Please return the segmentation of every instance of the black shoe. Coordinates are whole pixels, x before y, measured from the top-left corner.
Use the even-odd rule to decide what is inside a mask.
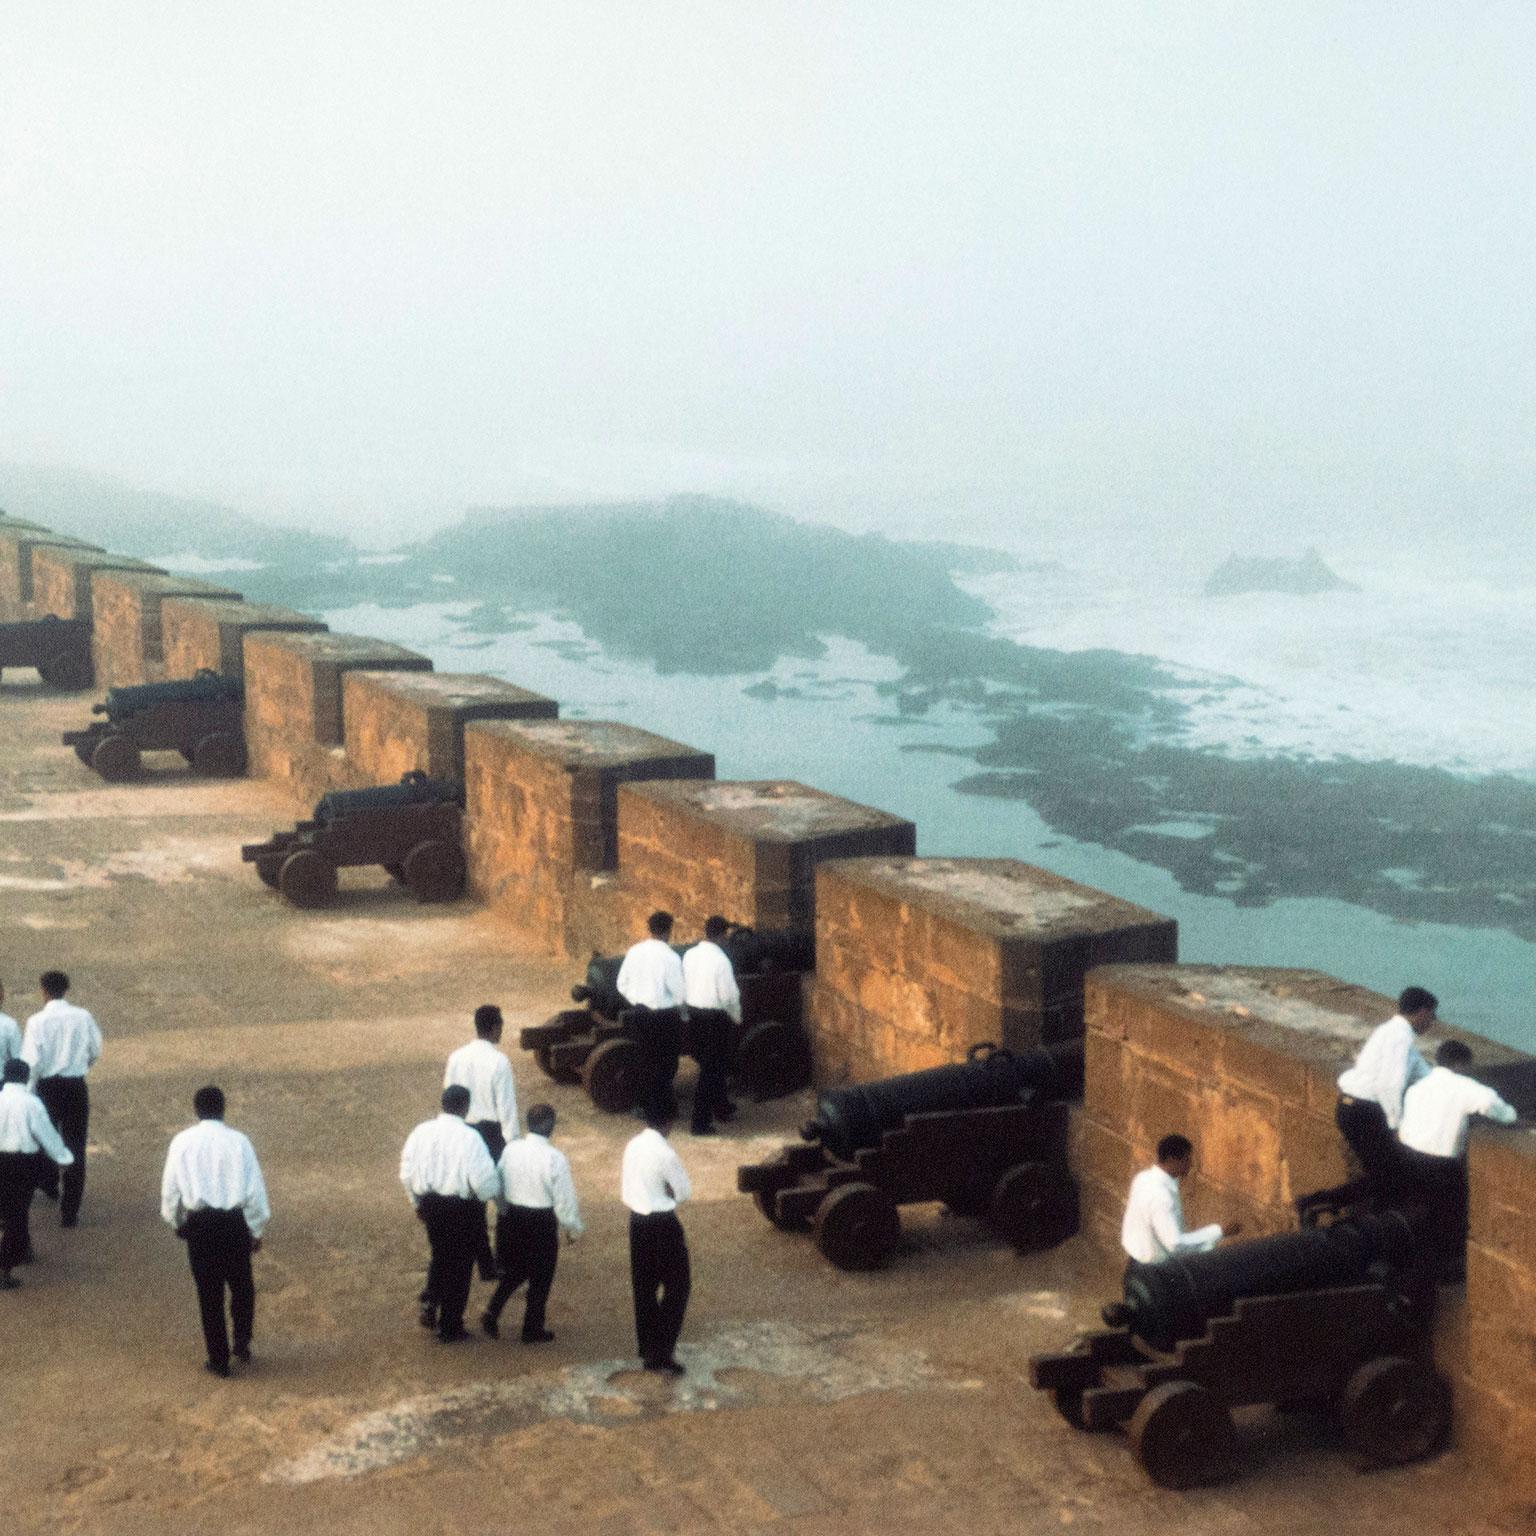
[[[520,1342],[524,1344],[535,1344],[553,1342],[555,1338],[555,1333],[545,1329],[534,1332],[523,1331],[520,1337]]]
[[[22,1254],[15,1261],[17,1265],[27,1265],[36,1262],[36,1256],[32,1247],[29,1244]]]
[[[497,1319],[487,1312],[480,1317],[480,1327],[487,1336],[493,1339],[499,1338],[499,1325]]]
[[[438,1332],[439,1341],[443,1343],[454,1343],[468,1340],[473,1336],[461,1325],[454,1327],[440,1328]]]
[[[228,1363],[220,1363],[209,1359],[205,1363],[204,1370],[220,1378],[229,1379],[231,1372]]]
[[[232,1351],[233,1358],[237,1361],[247,1364],[251,1362],[251,1350],[248,1343],[243,1345],[236,1345]]]
[[[421,1327],[425,1329],[435,1329],[438,1325],[438,1316],[436,1304],[429,1302],[423,1302],[420,1308],[418,1320]]]
[[[75,1229],[78,1225],[78,1215],[69,1215],[61,1217],[60,1226],[65,1229]]]
[[[499,1268],[494,1262],[482,1259],[478,1264],[478,1273],[481,1281],[489,1283],[498,1281],[500,1277]]]
[[[8,1271],[0,1275],[0,1290],[13,1290],[21,1287],[21,1282]]]
[[[686,1367],[672,1357],[664,1360],[643,1362],[643,1370],[665,1373],[675,1375],[681,1375],[686,1373]]]

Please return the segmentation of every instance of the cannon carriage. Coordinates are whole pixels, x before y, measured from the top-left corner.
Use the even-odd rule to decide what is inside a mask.
[[[986,1045],[973,1046],[965,1062],[821,1093],[816,1118],[802,1129],[802,1143],[786,1145],[774,1158],[738,1169],[738,1190],[752,1194],[762,1214],[780,1231],[812,1233],[822,1255],[842,1270],[877,1268],[895,1249],[900,1239],[899,1205],[939,1201],[958,1215],[979,1218],[1021,1252],[1038,1251],[1063,1241],[1078,1229],[1078,1192],[1064,1160],[1070,1099],[1082,1094],[1083,1048],[1080,1040],[1017,1053]]]
[[[1365,1468],[1402,1463],[1426,1456],[1442,1445],[1450,1425],[1450,1390],[1429,1359],[1436,1285],[1423,1256],[1426,1221],[1419,1212],[1392,1211],[1346,1218],[1330,1226],[1271,1236],[1127,1269],[1124,1300],[1102,1309],[1107,1328],[1082,1335],[1067,1352],[1035,1356],[1028,1367],[1031,1386],[1051,1394],[1055,1407],[1074,1427],[1088,1432],[1125,1428],[1137,1457],[1154,1482],[1171,1489],[1220,1481],[1234,1469],[1237,1448],[1232,1409],[1268,1403],[1286,1411],[1311,1410],[1334,1414],[1345,1442]]]
[[[150,751],[178,751],[197,774],[212,777],[238,777],[246,768],[242,688],[237,681],[205,668],[189,679],[111,688],[103,701],[93,706],[93,713],[105,717],[92,722],[86,729],[63,733],[63,743],[72,747],[80,761],[111,782],[136,779],[142,771],[142,753]]]
[[[668,1009],[662,1017],[628,1007],[615,985],[623,957],[592,955],[584,981],[572,987],[572,1000],[584,1006],[560,1012],[545,1023],[521,1030],[520,1046],[533,1052],[542,1071],[558,1083],[583,1083],[596,1108],[621,1113],[641,1102],[652,1078],[645,1035],[657,1025],[680,1032],[683,1054],[692,1054],[688,1021]],[[720,942],[733,964],[741,996],[742,1022],[733,1028],[731,1075],[739,1089],[761,1102],[806,1088],[811,1078],[810,1047],[801,1024],[803,974],[814,968],[814,936],[798,930],[764,933],[738,925]]]
[[[420,902],[453,900],[463,893],[467,868],[461,844],[463,789],[457,781],[431,779],[415,770],[404,775],[398,784],[329,793],[317,803],[312,818],[299,822],[292,831],[275,833],[267,842],[242,846],[241,859],[254,864],[260,880],[299,907],[321,907],[335,898],[340,868],[380,865]]]
[[[63,619],[48,614],[40,618],[0,623],[0,678],[6,668],[36,668],[46,686],[62,691],[75,692],[90,687],[94,679],[92,652],[92,627],[90,621]]]

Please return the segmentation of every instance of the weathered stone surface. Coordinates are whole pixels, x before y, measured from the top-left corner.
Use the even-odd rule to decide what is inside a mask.
[[[170,597],[163,602],[161,616],[165,672],[168,678],[188,678],[205,668],[244,681],[244,636],[254,632],[322,633],[329,627],[314,617],[282,607],[244,602]]]
[[[19,619],[26,616],[26,609],[33,597],[33,556],[36,549],[43,547],[65,547],[79,549],[97,549],[81,539],[48,530],[14,526],[0,526],[0,618]]]
[[[39,613],[51,613],[61,618],[91,620],[93,616],[92,582],[95,572],[110,570],[165,574],[161,569],[136,558],[91,548],[49,544],[36,546],[32,552],[32,607]]]
[[[626,883],[649,892],[654,905],[671,911],[692,930],[712,913],[765,930],[811,926],[815,916],[815,870],[824,860],[911,851],[916,838],[912,822],[790,780],[743,782],[674,782],[625,785],[618,796],[618,858]]]
[[[410,770],[462,781],[464,776],[464,728],[469,721],[556,719],[559,707],[556,701],[494,677],[476,674],[352,671],[343,680],[345,747],[353,766],[374,783],[389,783]]]
[[[134,685],[158,680],[165,675],[162,608],[167,597],[239,600],[239,592],[190,577],[133,570],[99,569],[92,574],[93,650],[97,682],[103,686]]]

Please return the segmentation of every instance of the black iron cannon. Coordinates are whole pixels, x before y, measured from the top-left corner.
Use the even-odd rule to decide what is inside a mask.
[[[82,730],[63,733],[63,743],[73,748],[80,761],[110,781],[125,781],[139,776],[143,751],[178,751],[198,774],[214,777],[234,777],[243,773],[247,764],[243,720],[243,690],[237,681],[205,668],[192,678],[110,688],[104,700],[93,706],[93,713],[104,717]]]
[[[334,898],[339,868],[381,865],[421,902],[453,900],[463,892],[467,869],[461,844],[464,789],[457,781],[431,779],[419,772],[409,772],[397,784],[328,793],[317,804],[311,819],[299,822],[291,832],[277,832],[265,843],[242,846],[241,859],[255,864],[259,878],[299,907],[319,907]]]
[[[1435,1287],[1424,1212],[1394,1211],[1348,1218],[1327,1227],[1279,1234],[1126,1269],[1123,1300],[1104,1307],[1106,1329],[1081,1336],[1067,1352],[1034,1357],[1029,1378],[1076,1428],[1097,1432],[1125,1426],[1138,1458],[1155,1482],[1175,1489],[1218,1480],[1232,1472],[1237,1448],[1231,1409],[1256,1404],[1334,1412],[1347,1443],[1366,1466],[1413,1461],[1439,1448],[1450,1426],[1450,1392],[1429,1358]]]
[[[899,1205],[939,1200],[960,1216],[980,1218],[1022,1253],[1054,1246],[1077,1230],[1077,1189],[1065,1163],[1068,1101],[1082,1094],[1083,1042],[1072,1041],[1016,1053],[985,1044],[973,1047],[965,1062],[821,1093],[815,1118],[802,1129],[802,1143],[788,1145],[768,1161],[738,1168],[738,1189],[752,1194],[762,1213],[781,1231],[811,1231],[822,1254],[841,1269],[877,1267],[896,1249],[900,1235]]]
[[[30,667],[36,669],[47,686],[63,691],[78,691],[90,687],[94,678],[91,623],[84,620],[67,620],[49,615],[38,618],[0,624],[0,677],[6,668]]]
[[[807,1087],[811,1074],[810,1048],[801,1024],[802,973],[814,967],[814,938],[800,930],[762,933],[737,925],[720,942],[733,964],[741,996],[742,1022],[733,1030],[731,1075],[740,1088],[761,1102]],[[592,955],[583,981],[572,988],[572,1000],[586,1006],[562,1011],[543,1024],[522,1029],[519,1044],[532,1051],[541,1070],[558,1082],[583,1083],[597,1108],[621,1113],[640,1102],[652,1077],[644,1038],[648,1021],[644,1011],[630,1009],[615,985],[623,957]],[[683,1052],[692,1053],[686,1017],[680,1020]],[[688,946],[673,946],[681,956]]]

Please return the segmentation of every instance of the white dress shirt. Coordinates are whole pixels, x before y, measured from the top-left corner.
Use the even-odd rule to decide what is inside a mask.
[[[20,1027],[15,1019],[10,1015],[0,1012],[0,1066],[21,1055],[22,1038]]]
[[[500,1186],[497,1170],[481,1136],[459,1116],[444,1112],[414,1128],[403,1146],[399,1177],[414,1205],[428,1193],[486,1201],[496,1195]]]
[[[1187,1234],[1183,1228],[1182,1204],[1178,1181],[1158,1164],[1137,1173],[1132,1182],[1122,1224],[1121,1243],[1129,1257],[1143,1263],[1158,1263],[1176,1254],[1209,1251],[1223,1236],[1220,1224],[1210,1224]]]
[[[161,1213],[166,1223],[179,1232],[190,1213],[203,1210],[241,1210],[253,1239],[260,1239],[272,1215],[262,1174],[251,1141],[242,1133],[227,1126],[222,1120],[209,1118],[179,1132],[170,1143],[162,1178]]]
[[[41,1151],[62,1167],[73,1164],[74,1158],[54,1127],[45,1106],[24,1083],[6,1083],[0,1089],[0,1153],[34,1154]]]
[[[1518,1113],[1491,1088],[1467,1076],[1438,1065],[1405,1093],[1399,1137],[1404,1146],[1436,1157],[1459,1158],[1465,1153],[1470,1116],[1479,1114],[1501,1124],[1515,1123]]]
[[[623,999],[632,1006],[642,1006],[658,1010],[680,1006],[684,999],[683,963],[670,945],[658,939],[648,938],[632,946],[625,955],[616,982],[616,988]]]
[[[1354,1065],[1338,1078],[1338,1088],[1341,1093],[1355,1099],[1374,1102],[1380,1105],[1389,1126],[1396,1130],[1401,1120],[1404,1091],[1413,1083],[1428,1074],[1430,1068],[1416,1047],[1413,1027],[1401,1014],[1376,1027],[1361,1050]]]
[[[478,1038],[452,1052],[448,1059],[442,1087],[461,1085],[470,1091],[470,1104],[465,1119],[472,1124],[489,1121],[499,1123],[505,1140],[509,1142],[517,1138],[519,1123],[514,1077],[510,1060],[495,1044],[482,1038]]]
[[[90,1013],[62,999],[53,999],[28,1019],[20,1055],[29,1063],[33,1089],[44,1077],[84,1077],[101,1054],[102,1038],[98,1025]]]
[[[665,1137],[656,1128],[648,1127],[630,1140],[623,1154],[621,1178],[621,1199],[631,1212],[642,1215],[671,1211],[691,1196],[690,1181],[681,1161]]]
[[[721,947],[709,940],[703,940],[688,949],[682,957],[685,1002],[688,1007],[724,1011],[739,1025],[742,1019],[740,993],[730,958]]]
[[[544,1136],[529,1131],[526,1136],[508,1143],[498,1163],[499,1184],[498,1207],[503,1210],[509,1205],[532,1209],[553,1209],[560,1226],[574,1236],[585,1230],[581,1221],[568,1158]]]

